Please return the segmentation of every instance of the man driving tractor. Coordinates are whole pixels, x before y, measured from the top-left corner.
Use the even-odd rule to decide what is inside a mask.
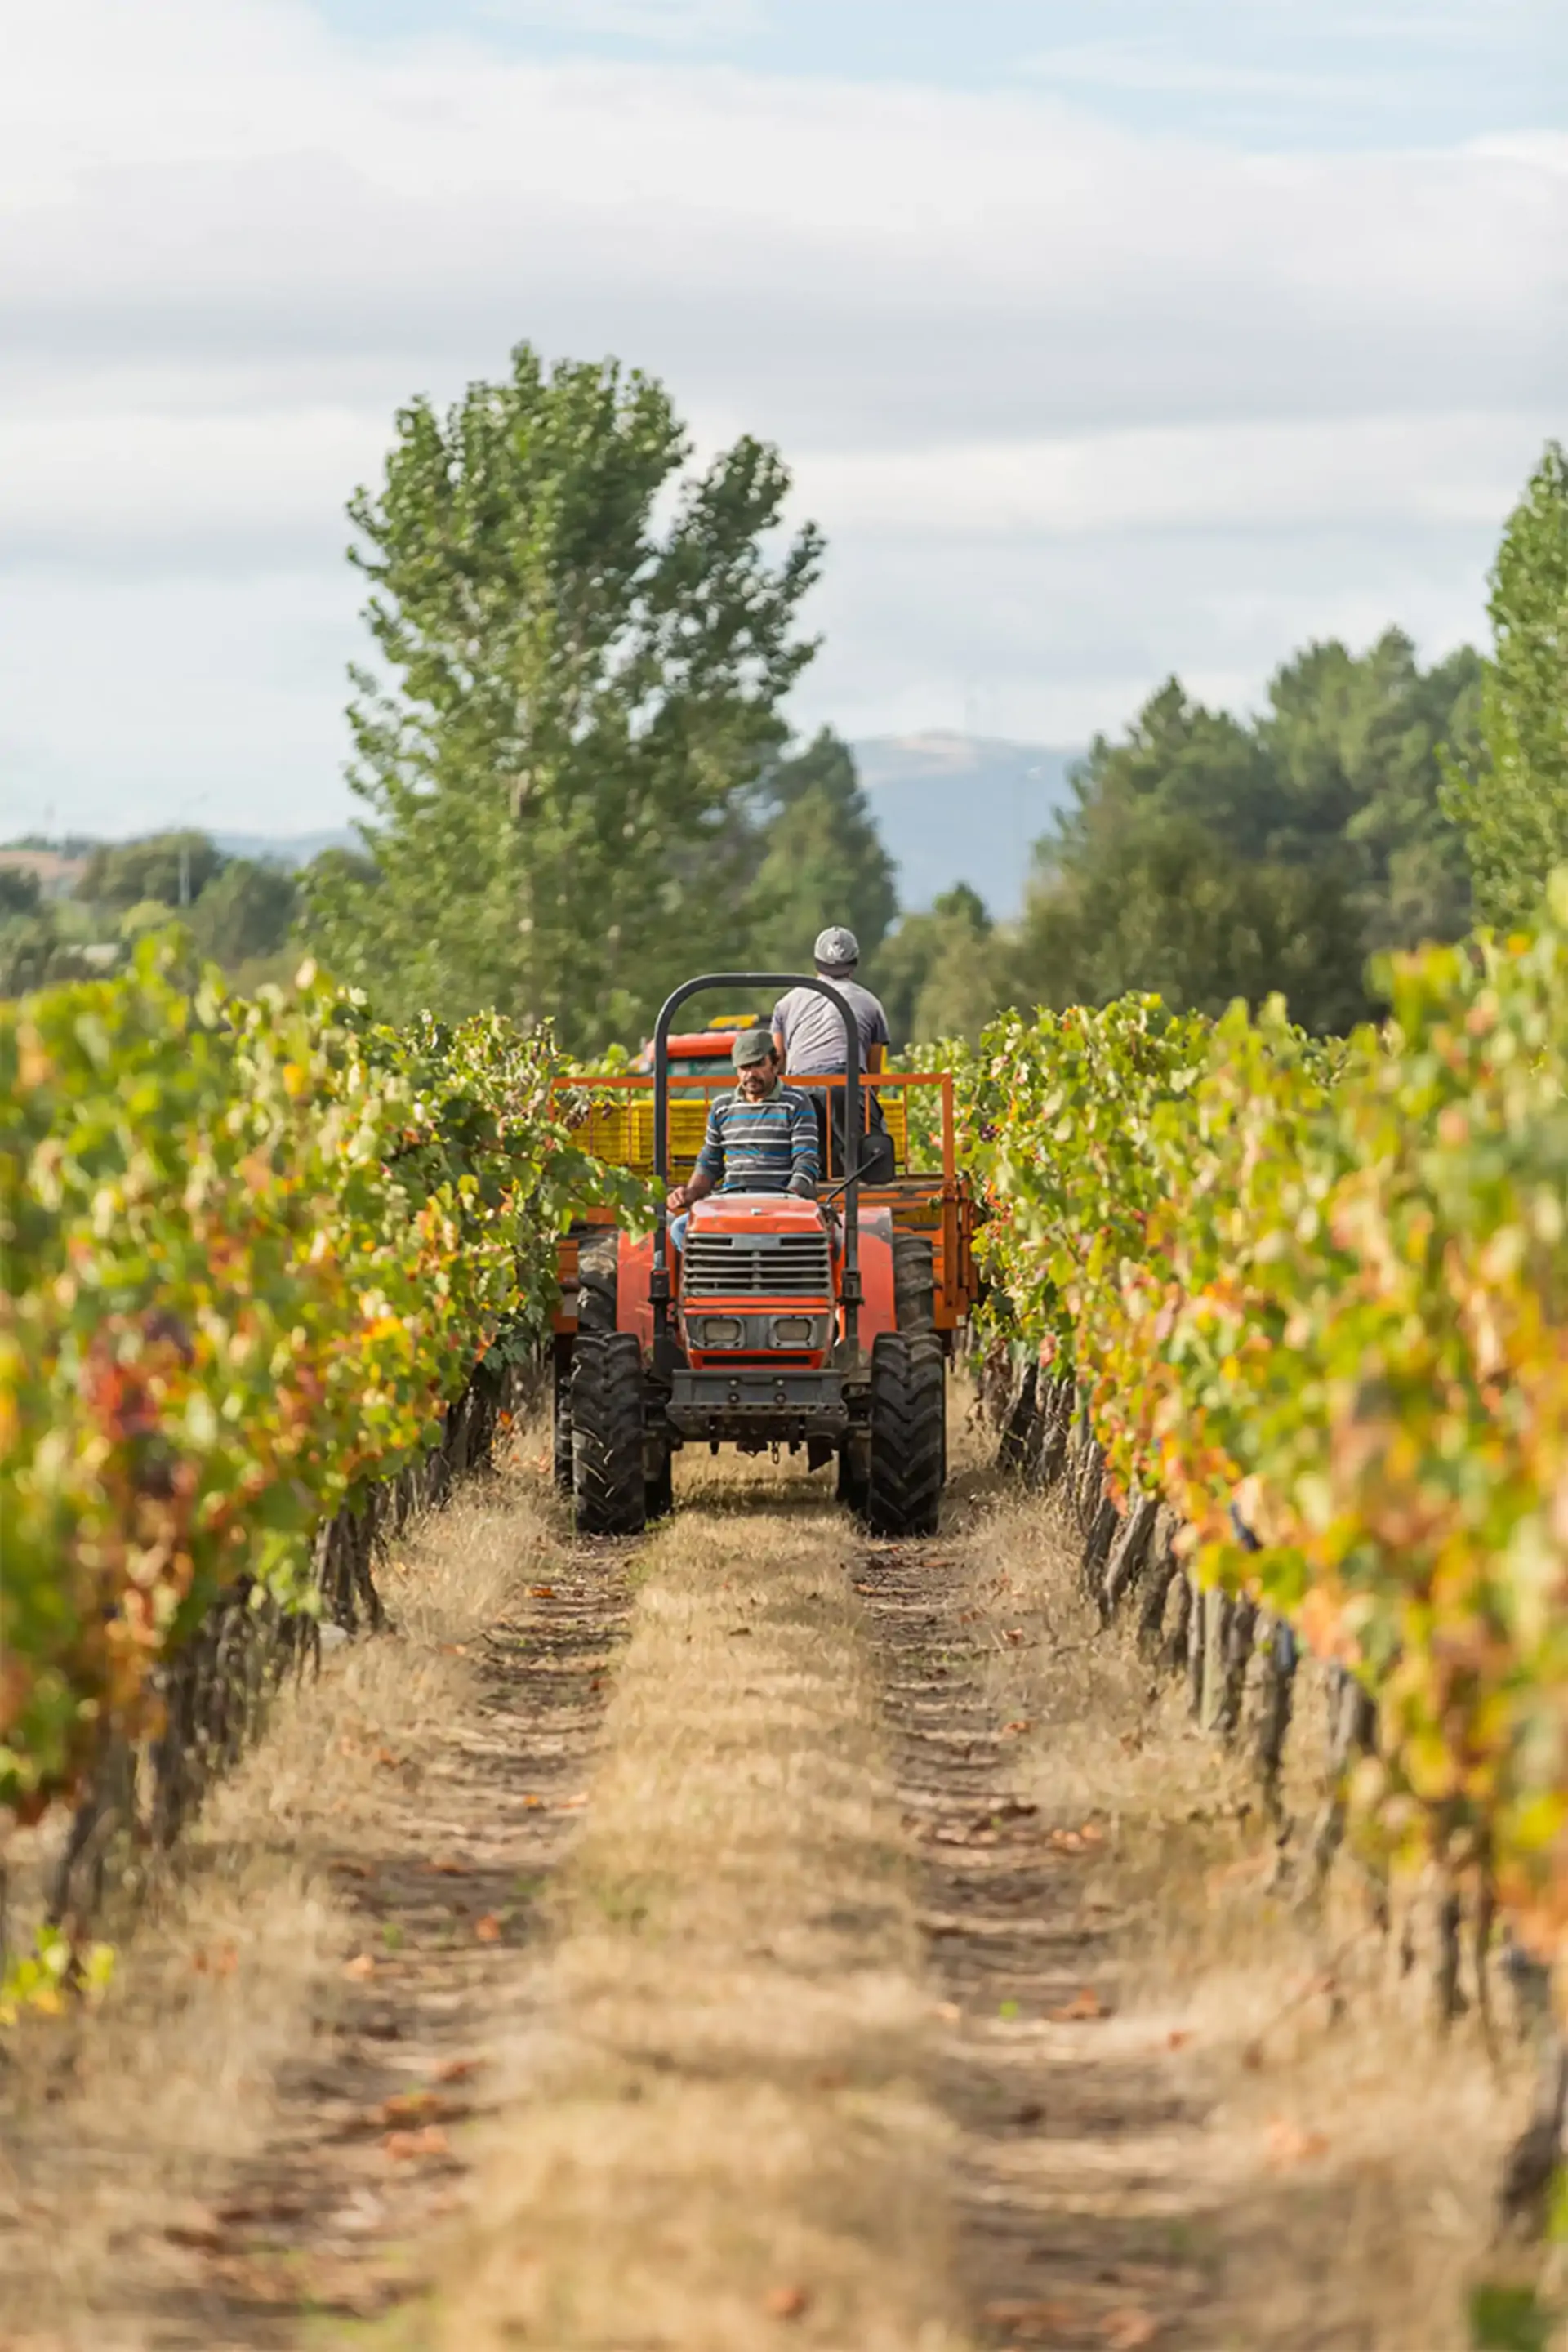
[[[731,1051],[738,1082],[734,1093],[717,1097],[710,1107],[706,1137],[690,1181],[669,1190],[667,1205],[675,1214],[668,1232],[675,1249],[683,1249],[689,1207],[714,1192],[788,1192],[811,1200],[816,1196],[820,1166],[816,1120],[807,1097],[781,1084],[781,1064],[773,1038],[765,1028],[740,1032]]]

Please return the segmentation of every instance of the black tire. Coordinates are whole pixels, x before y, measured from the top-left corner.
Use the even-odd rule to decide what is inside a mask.
[[[898,1333],[883,1333],[874,1342],[871,1363],[871,1432],[869,1472],[865,1516],[871,1534],[900,1538],[936,1533],[943,1478],[945,1391],[943,1362],[939,1346]]]
[[[577,1531],[588,1535],[629,1536],[642,1532],[647,1515],[643,1450],[643,1377],[639,1343],[633,1333],[580,1335],[575,1350],[572,1380],[573,1486]]]
[[[654,1477],[645,1479],[645,1507],[647,1522],[652,1523],[669,1517],[674,1509],[673,1485],[673,1448],[667,1446],[661,1452],[659,1467]]]
[[[864,1518],[867,1506],[867,1475],[865,1465],[865,1440],[849,1435],[841,1442],[837,1455],[837,1500],[858,1517]]]
[[[578,1328],[581,1332],[612,1333],[616,1329],[618,1303],[618,1231],[599,1231],[580,1240],[578,1257]]]
[[[894,1232],[892,1243],[895,1326],[899,1333],[927,1334],[935,1332],[933,1244],[919,1234]]]
[[[947,1404],[947,1359],[941,1337],[935,1331],[923,1336],[917,1336],[912,1342],[917,1350],[927,1352],[934,1359],[942,1389],[942,1407],[941,1417],[941,1483],[944,1489],[947,1482],[948,1465],[946,1408]]]
[[[571,1407],[571,1361],[570,1357],[563,1361],[557,1360],[553,1370],[552,1414],[552,1454],[553,1483],[558,1491],[571,1493],[574,1482],[572,1421]]]

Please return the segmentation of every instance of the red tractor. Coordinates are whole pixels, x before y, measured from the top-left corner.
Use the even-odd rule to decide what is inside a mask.
[[[813,1470],[837,1462],[838,1495],[877,1535],[900,1537],[934,1533],[945,1470],[945,1370],[954,1331],[973,1299],[972,1202],[954,1163],[951,1075],[879,1073],[875,1083],[893,1144],[893,1171],[873,1185],[861,1181],[860,1164],[829,1174],[816,1201],[779,1192],[714,1192],[691,1206],[683,1250],[672,1249],[663,1196],[673,1175],[695,1164],[710,1096],[734,1083],[727,1069],[680,1064],[671,1100],[671,1024],[678,1008],[699,992],[814,989],[831,1001],[845,1024],[847,1072],[785,1081],[844,1097],[842,1120],[824,1117],[826,1133],[863,1138],[868,1124],[857,1024],[850,1007],[828,981],[795,975],[728,974],[697,977],[676,991],[660,1010],[647,1073],[561,1079],[579,1135],[592,1152],[654,1176],[660,1199],[653,1234],[640,1238],[586,1214],[561,1244],[562,1299],[555,1324],[555,1460],[558,1484],[571,1490],[581,1532],[628,1536],[671,1509],[673,1454],[689,1444],[805,1454]],[[909,1170],[907,1088],[941,1088],[942,1171]]]

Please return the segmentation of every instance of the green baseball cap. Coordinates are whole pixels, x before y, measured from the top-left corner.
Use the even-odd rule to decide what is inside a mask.
[[[773,1038],[770,1031],[763,1026],[738,1033],[732,1045],[732,1062],[737,1070],[760,1065],[767,1060],[773,1051]]]

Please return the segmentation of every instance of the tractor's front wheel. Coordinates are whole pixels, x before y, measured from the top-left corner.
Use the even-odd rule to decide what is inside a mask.
[[[643,1443],[643,1379],[640,1347],[635,1333],[581,1333],[574,1352],[571,1392],[574,1493],[576,1528],[583,1534],[626,1537],[643,1532],[647,1513]]]
[[[940,1343],[895,1332],[878,1335],[872,1349],[869,1465],[865,1508],[866,1522],[872,1535],[899,1538],[935,1534],[945,1469],[945,1374]]]

